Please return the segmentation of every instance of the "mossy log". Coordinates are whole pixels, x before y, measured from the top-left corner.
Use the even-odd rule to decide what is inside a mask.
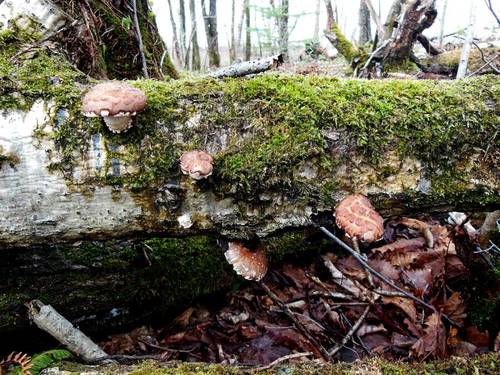
[[[498,138],[500,78],[488,76],[470,80],[447,82],[419,81],[372,81],[278,75],[264,75],[251,78],[218,80],[207,78],[166,82],[143,80],[129,82],[145,92],[148,98],[147,110],[135,117],[133,129],[124,134],[111,134],[100,119],[87,119],[81,115],[81,97],[91,82],[62,57],[41,47],[31,50],[29,56],[16,56],[20,44],[31,38],[25,32],[8,30],[0,35],[2,62],[0,66],[0,144],[4,154],[18,161],[15,165],[3,162],[0,172],[0,245],[5,248],[76,241],[160,235],[185,235],[215,233],[232,238],[264,237],[286,229],[309,227],[332,221],[331,211],[339,199],[352,192],[366,193],[384,215],[420,210],[439,211],[499,206]],[[177,159],[185,150],[204,149],[215,157],[215,172],[208,180],[196,182],[181,174]]]
[[[241,282],[226,261],[216,238],[207,236],[193,236],[186,238],[156,238],[135,242],[126,241],[116,242],[84,242],[65,245],[3,250],[0,265],[0,352],[12,350],[17,344],[15,332],[23,331],[32,334],[36,332],[36,327],[30,328],[26,304],[35,298],[53,306],[64,316],[90,335],[98,335],[127,326],[163,319],[192,304],[194,300],[228,290],[236,282]],[[307,253],[314,254],[329,246],[328,242],[314,233],[309,234],[304,232],[285,234],[264,239],[263,243],[272,263],[280,262],[285,256]],[[26,344],[26,336],[20,335],[18,344]]]
[[[481,51],[476,48],[472,49],[469,59],[468,68],[469,72],[477,74],[496,74],[495,70],[487,62],[493,63],[495,67],[500,65],[500,47],[491,47],[489,48],[485,48]],[[446,73],[455,76],[460,62],[461,53],[461,49],[453,49],[455,50],[446,51],[436,56],[433,56],[421,61],[429,72]]]

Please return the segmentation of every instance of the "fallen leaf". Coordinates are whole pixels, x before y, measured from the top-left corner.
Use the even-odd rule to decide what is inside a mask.
[[[431,249],[434,247],[434,238],[429,224],[425,222],[416,219],[408,218],[403,218],[400,222],[401,224],[413,229],[417,230],[421,233],[424,238],[426,242],[427,247]]]
[[[488,347],[489,345],[490,340],[490,336],[488,331],[481,332],[476,326],[470,326],[472,327],[467,327],[466,331],[466,335],[467,341],[468,341],[475,345],[479,347]]]
[[[445,259],[445,268],[446,272],[445,275],[447,279],[454,279],[462,277],[467,274],[467,269],[463,263],[457,255],[447,255]]]
[[[464,320],[467,315],[465,312],[465,305],[463,301],[459,292],[454,292],[446,302],[440,305],[441,312],[445,314],[457,323],[462,324]]]
[[[451,234],[445,226],[436,225],[431,228],[431,231],[434,237],[435,242],[434,251],[439,252],[443,254],[449,254],[456,255],[456,248],[452,238]]]
[[[385,260],[381,260],[373,259],[368,262],[370,266],[383,275],[387,277],[393,281],[395,281],[399,280],[400,274],[400,272],[389,262]]]
[[[425,238],[415,238],[411,239],[402,239],[390,244],[385,245],[371,250],[378,253],[383,254],[389,252],[409,252],[414,251],[421,250],[425,249],[426,243]]]
[[[433,281],[432,269],[428,268],[427,269],[407,270],[403,272],[402,276],[405,283],[413,288],[416,295],[421,296],[425,295],[428,290],[430,285]]]
[[[423,359],[428,357],[437,358],[444,358],[446,355],[446,333],[445,328],[441,320],[441,313],[433,313],[426,321],[426,327],[424,330],[424,335],[411,347],[411,353],[415,356]]]
[[[415,337],[408,336],[400,334],[400,333],[395,332],[392,334],[391,341],[392,345],[404,349],[408,349],[412,346],[414,345],[417,340]]]
[[[383,302],[386,304],[391,304],[397,307],[403,311],[410,319],[413,323],[417,321],[417,313],[415,305],[413,301],[407,298],[396,296],[391,297],[383,297]]]

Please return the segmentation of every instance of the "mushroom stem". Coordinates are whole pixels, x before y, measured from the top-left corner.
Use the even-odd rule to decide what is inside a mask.
[[[116,133],[120,133],[125,131],[132,127],[132,118],[129,116],[106,116],[105,115],[104,120],[111,132]]]

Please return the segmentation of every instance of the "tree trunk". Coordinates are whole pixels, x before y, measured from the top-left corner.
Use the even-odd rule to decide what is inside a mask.
[[[446,15],[448,4],[448,0],[444,0],[443,8],[441,16],[440,28],[439,37],[439,48],[443,48],[444,28],[446,19]]]
[[[245,17],[246,25],[246,29],[245,34],[246,32],[245,49],[245,59],[250,61],[252,52],[251,39],[251,29],[250,8],[250,2],[249,0],[245,0],[244,3]]]
[[[371,41],[371,23],[369,10],[364,0],[360,0],[359,15],[359,38],[358,42],[360,46],[365,45]]]
[[[459,65],[456,78],[458,79],[465,78],[467,71],[470,53],[474,36],[476,23],[476,3],[472,1],[470,9],[470,21],[468,26],[467,35],[463,46]]]
[[[202,0],[202,10],[205,27],[206,34],[207,38],[207,46],[209,61],[209,65],[211,68],[220,66],[220,57],[218,43],[217,18],[217,0],[209,0],[209,9],[208,14],[205,7],[205,0]]]
[[[288,31],[289,9],[289,0],[281,0],[279,11],[278,22],[279,27],[278,28],[278,39],[279,53],[282,54],[286,62],[288,59],[288,47],[289,35]]]
[[[174,53],[179,65],[181,66],[183,65],[182,50],[177,31],[177,26],[175,22],[171,0],[168,0],[169,13],[172,30],[173,36],[173,47]]]
[[[184,64],[185,66],[185,62],[184,58],[186,54],[187,49],[186,42],[186,18],[185,5],[185,1],[183,0],[179,0],[179,8],[180,30],[180,35],[179,37],[180,41],[181,51],[183,58]]]
[[[201,61],[199,47],[198,43],[197,28],[196,13],[195,4],[195,0],[189,0],[189,5],[191,16],[191,29],[192,27],[191,34],[189,43],[191,46],[191,70],[201,70]]]
[[[376,26],[378,36],[381,37],[384,35],[384,29],[382,26],[379,16],[375,10],[375,9],[371,1],[372,0],[363,0],[363,1],[368,9],[368,11],[372,19]]]
[[[319,36],[319,32],[320,26],[319,27],[320,21],[320,16],[321,4],[321,0],[316,0],[315,20],[314,31],[314,36],[313,38],[315,42],[319,42],[320,38]]]
[[[236,50],[235,29],[235,15],[236,11],[235,4],[235,0],[232,0],[231,7],[231,20],[230,41],[229,54],[230,58],[230,62],[233,63],[236,59]]]
[[[47,19],[49,32],[55,33],[52,39],[58,40],[74,65],[84,72],[96,78],[105,79],[133,79],[143,76],[142,62],[138,40],[135,36],[134,16],[132,8],[123,2],[117,5],[113,5],[109,2],[91,0],[83,2],[72,2],[57,0],[47,3],[40,0],[10,0],[3,2],[0,6],[6,9],[4,14],[8,14],[26,9],[33,11],[41,11],[40,17]],[[154,21],[149,16],[151,12],[147,1],[137,1],[138,22],[144,46],[148,76],[161,79],[160,64],[164,50],[164,46],[159,35]],[[164,58],[163,68],[165,75],[177,78],[177,73],[171,62],[168,53]],[[57,17],[50,16],[57,13]]]

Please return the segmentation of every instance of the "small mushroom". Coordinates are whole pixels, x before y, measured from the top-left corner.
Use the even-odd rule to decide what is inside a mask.
[[[230,263],[237,274],[248,280],[259,281],[266,275],[268,267],[268,262],[264,251],[259,246],[253,251],[249,249],[239,242],[228,242],[228,249],[225,253],[226,260]]]
[[[367,243],[375,242],[381,238],[384,232],[383,219],[375,210],[368,198],[360,194],[354,194],[348,196],[339,203],[335,210],[336,223],[338,227],[345,231],[346,235],[351,238],[357,246],[357,240]]]
[[[180,159],[180,166],[183,174],[188,175],[192,178],[196,180],[200,180],[208,177],[212,174],[213,170],[213,159],[211,155],[204,151],[191,151],[183,154]]]
[[[114,133],[121,133],[126,131],[132,127],[132,117],[144,109],[147,100],[146,95],[142,91],[123,82],[115,81],[109,81],[95,86],[85,95],[82,101],[82,111],[85,117],[102,117],[110,130]]]

